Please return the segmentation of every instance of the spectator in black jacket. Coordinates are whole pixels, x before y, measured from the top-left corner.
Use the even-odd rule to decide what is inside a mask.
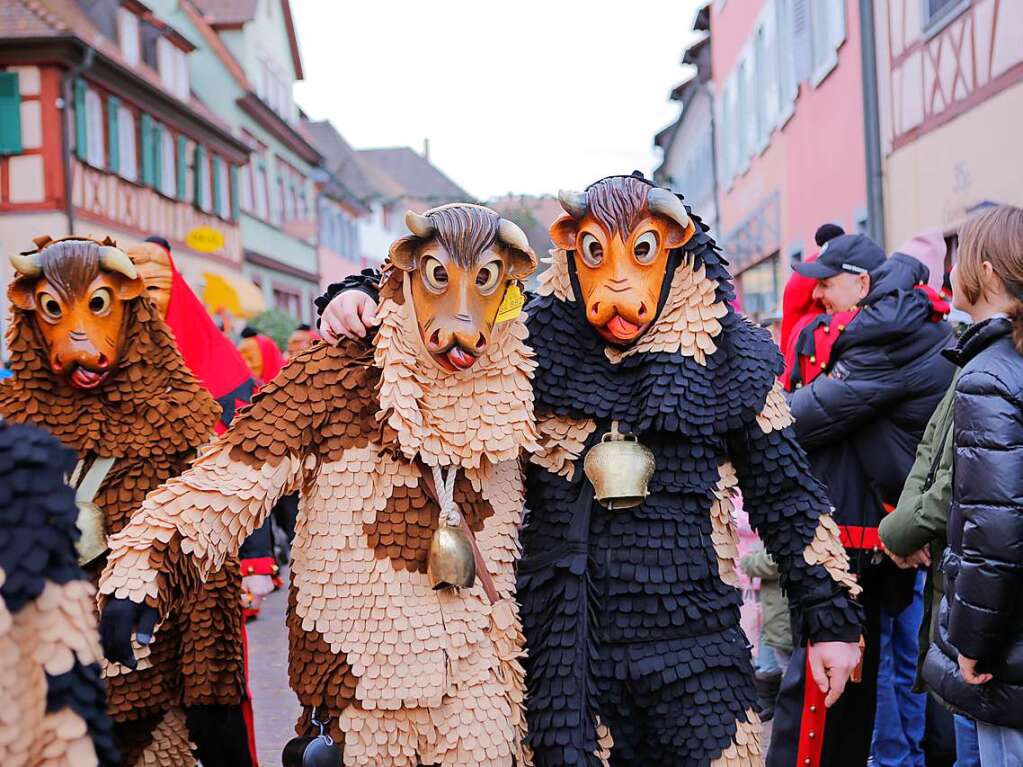
[[[951,355],[963,369],[957,381],[953,409],[953,488],[946,549],[941,562],[946,584],[935,637],[924,664],[924,680],[946,703],[976,719],[982,766],[1019,765],[1023,760],[1023,516],[1023,210],[1004,205],[978,215],[961,228],[959,260],[952,277],[956,306],[971,315],[974,322]]]
[[[819,280],[815,295],[832,315],[857,310],[847,325],[834,323],[828,331],[837,335],[825,373],[790,395],[797,437],[808,454],[817,476],[827,485],[844,541],[864,590],[861,600],[867,615],[862,683],[851,685],[827,715],[820,764],[864,766],[870,754],[876,704],[882,605],[893,615],[911,603],[914,591],[914,572],[902,572],[880,552],[877,528],[886,508],[895,505],[914,460],[916,448],[929,417],[951,382],[953,366],[940,354],[951,342],[952,332],[924,288],[929,272],[921,262],[899,253],[886,260],[881,248],[864,235],[842,235],[828,242],[816,261],[796,266],[797,273]],[[796,648],[776,709],[773,741],[768,760],[769,767],[789,767],[795,763],[794,750],[820,722],[804,707],[805,648]]]

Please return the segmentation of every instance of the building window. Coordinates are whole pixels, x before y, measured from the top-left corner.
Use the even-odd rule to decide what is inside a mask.
[[[0,156],[17,154],[22,151],[21,121],[21,104],[19,78],[18,73],[0,71]]]
[[[118,108],[117,119],[117,149],[119,173],[125,179],[133,182],[138,180],[138,161],[136,133],[136,123],[134,115],[129,108],[122,105]]]
[[[779,254],[775,253],[766,259],[744,271],[739,276],[743,302],[743,311],[756,322],[763,322],[775,319],[778,313],[778,270]]]
[[[177,183],[176,150],[174,138],[166,128],[161,134],[160,156],[161,169],[159,191],[167,197],[174,197]]]
[[[936,32],[970,5],[970,0],[921,0],[922,6],[922,16],[923,28],[925,32]]]
[[[217,212],[219,216],[226,219],[230,218],[231,209],[230,186],[230,176],[227,165],[222,158],[216,157],[214,161],[216,165],[217,193]]]
[[[274,305],[279,309],[290,314],[294,317],[300,319],[301,296],[299,292],[278,286],[273,286],[273,293]]]
[[[809,4],[812,14],[812,80],[816,86],[837,66],[838,50],[846,38],[845,19],[845,0],[818,0]]]
[[[91,89],[87,89],[85,95],[86,130],[87,142],[86,159],[88,163],[98,168],[104,168],[105,164],[103,113],[101,97],[97,92]]]
[[[162,85],[179,99],[188,101],[190,93],[190,85],[188,69],[187,54],[164,37],[160,37],[157,42],[157,62]]]
[[[117,25],[120,50],[126,62],[132,66],[138,65],[140,60],[140,29],[138,16],[124,8],[118,8],[117,13]]]

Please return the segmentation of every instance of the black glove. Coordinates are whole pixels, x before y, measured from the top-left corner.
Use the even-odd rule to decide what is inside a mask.
[[[154,608],[122,598],[110,598],[103,610],[100,623],[100,636],[104,655],[109,661],[120,663],[132,669],[138,667],[131,641],[133,632],[141,645],[150,645],[159,614]]]

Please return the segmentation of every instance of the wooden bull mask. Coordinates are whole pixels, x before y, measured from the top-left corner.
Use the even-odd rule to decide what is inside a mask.
[[[471,204],[451,204],[422,213],[407,212],[405,221],[411,233],[392,244],[389,255],[391,263],[409,276],[413,306],[422,339],[431,358],[444,370],[451,372],[470,368],[485,351],[490,341],[500,305],[509,286],[526,278],[536,269],[536,258],[520,228],[490,209]]]
[[[550,235],[555,246],[568,252],[572,256],[587,320],[601,337],[617,346],[629,345],[639,339],[654,322],[671,251],[684,245],[695,232],[695,227],[679,198],[667,189],[659,188],[635,177],[619,176],[601,180],[582,192],[560,191],[559,201],[566,212],[550,226]]]
[[[39,250],[10,257],[17,274],[9,289],[9,297],[14,306],[30,315],[43,341],[52,371],[78,389],[93,389],[101,385],[118,364],[125,340],[124,332],[128,303],[143,293],[144,283],[128,256],[109,239],[102,242],[86,239],[70,238],[54,241],[42,237],[37,243]]]

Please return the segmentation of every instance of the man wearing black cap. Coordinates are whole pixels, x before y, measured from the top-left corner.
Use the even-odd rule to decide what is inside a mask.
[[[805,648],[794,653],[777,705],[768,767],[792,767],[794,763],[826,765],[864,766],[869,756],[875,717],[882,609],[896,615],[913,599],[914,573],[900,570],[882,554],[877,529],[881,518],[898,500],[927,421],[951,381],[952,365],[939,354],[951,341],[952,332],[925,286],[929,271],[920,261],[898,252],[886,260],[883,250],[865,235],[840,235],[825,243],[817,260],[795,266],[797,273],[817,281],[813,294],[829,314],[802,331],[795,347],[812,355],[814,333],[823,322],[832,345],[821,375],[792,392],[790,400],[797,438],[809,456],[815,474],[828,488],[843,542],[863,588],[861,600],[866,613],[865,644],[861,683],[850,685],[823,721],[823,706],[816,704],[806,671]],[[842,320],[828,323],[831,315],[842,314]]]

